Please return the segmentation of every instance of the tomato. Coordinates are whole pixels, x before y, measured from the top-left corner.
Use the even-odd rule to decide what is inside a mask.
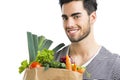
[[[38,62],[32,62],[29,67],[31,68],[29,69],[41,67],[41,64]]]

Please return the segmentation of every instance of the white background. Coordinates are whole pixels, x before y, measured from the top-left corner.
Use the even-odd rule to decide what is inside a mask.
[[[18,68],[20,65],[21,61],[28,59],[28,55],[27,40],[26,32],[29,31],[35,34],[39,35],[43,35],[47,38],[53,40],[54,42],[51,47],[56,47],[54,46],[62,42],[64,42],[66,45],[69,44],[69,41],[66,36],[63,29],[62,25],[61,12],[58,2],[58,0],[0,0],[0,79],[7,80],[22,80],[23,74],[24,73],[20,74],[18,72]],[[119,54],[120,54],[120,36],[119,38],[120,30],[120,13],[119,9],[120,5],[119,0],[98,0],[98,7],[97,16],[97,20],[95,24],[95,36],[96,40],[99,44],[103,45],[112,52]]]

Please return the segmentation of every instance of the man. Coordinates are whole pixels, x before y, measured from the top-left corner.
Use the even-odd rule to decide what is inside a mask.
[[[86,67],[86,71],[88,71],[83,74],[83,79],[96,79],[113,80],[120,80],[120,56],[116,55],[118,54],[113,54],[107,50],[107,49],[100,45],[96,43],[95,38],[94,40],[94,35],[93,31],[94,27],[94,24],[96,20],[96,16],[97,4],[96,0],[59,0],[60,5],[61,7],[63,22],[64,29],[66,33],[66,34],[71,42],[71,44],[65,47],[61,50],[55,54],[55,57],[57,61],[61,61],[60,60],[61,57],[66,55],[67,53],[77,65],[78,66],[84,66]],[[87,72],[88,72],[92,75],[89,77],[87,77]]]

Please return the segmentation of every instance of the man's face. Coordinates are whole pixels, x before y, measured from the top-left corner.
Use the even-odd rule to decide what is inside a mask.
[[[90,31],[90,20],[89,15],[88,15],[86,10],[84,9],[82,1],[72,1],[72,2],[65,4],[63,4],[62,8],[62,12],[63,24],[65,31],[67,35],[71,42],[78,42],[82,40],[89,35]]]

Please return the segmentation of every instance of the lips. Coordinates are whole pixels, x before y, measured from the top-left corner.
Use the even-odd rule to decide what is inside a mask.
[[[80,30],[76,28],[74,29],[67,29],[67,31],[69,35],[73,35],[77,33],[77,32]]]

